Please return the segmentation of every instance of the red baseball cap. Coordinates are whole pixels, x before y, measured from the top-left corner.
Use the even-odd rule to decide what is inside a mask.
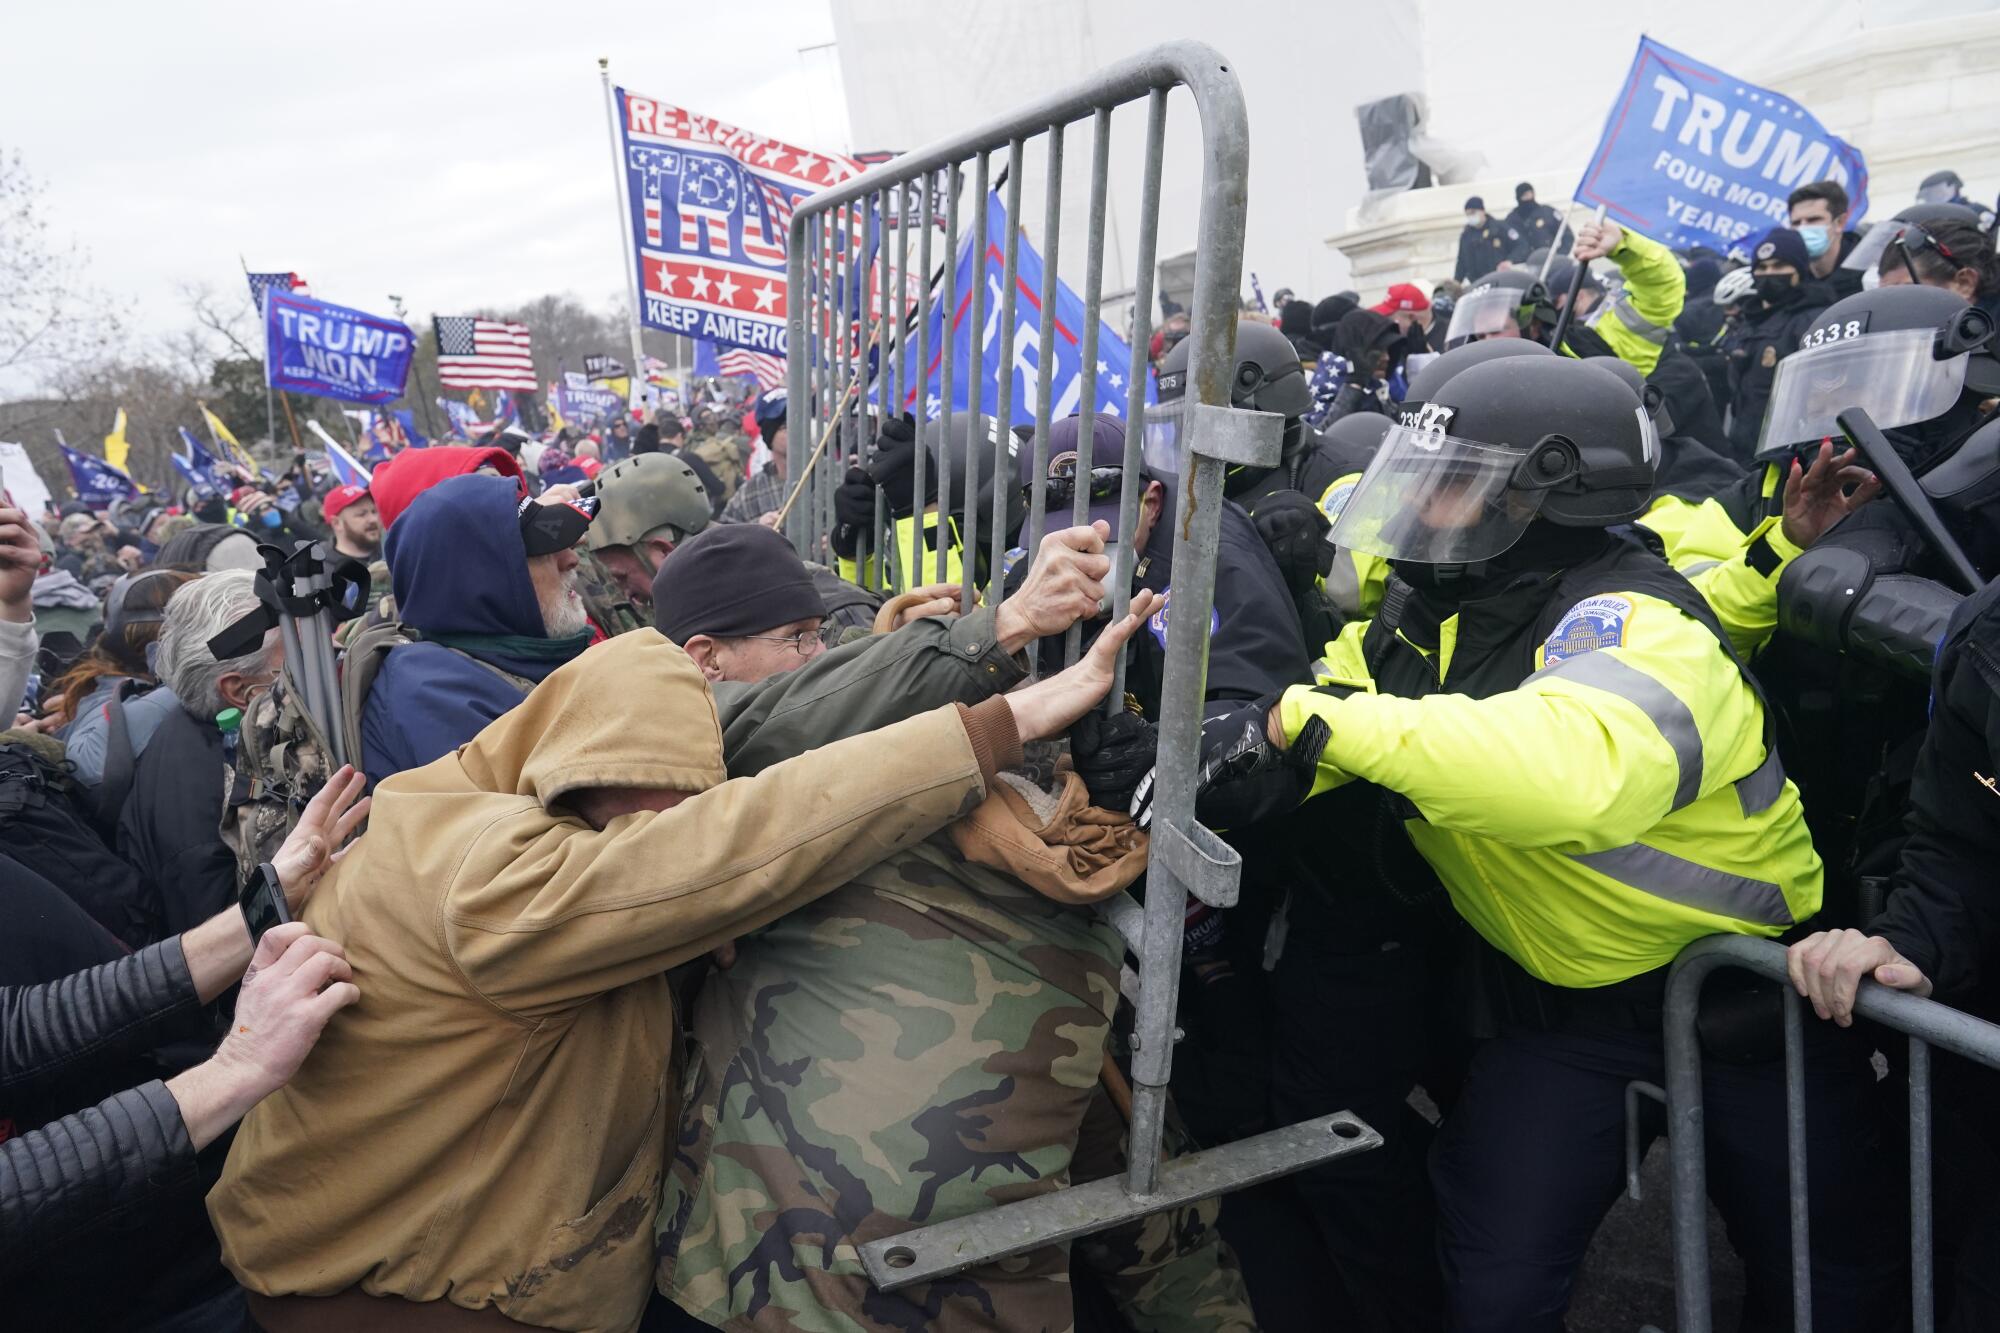
[[[1371,308],[1376,314],[1387,315],[1397,312],[1417,312],[1429,309],[1430,302],[1418,287],[1410,283],[1398,283],[1389,287],[1385,299]]]
[[[360,500],[369,498],[370,494],[368,488],[357,485],[342,485],[329,492],[323,500],[323,518],[329,523],[346,508]]]

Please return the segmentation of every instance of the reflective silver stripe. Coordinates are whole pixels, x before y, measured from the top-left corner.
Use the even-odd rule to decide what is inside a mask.
[[[1353,619],[1361,615],[1361,598],[1360,575],[1355,562],[1355,553],[1345,548],[1336,548],[1332,570],[1325,576],[1322,587],[1326,596],[1345,618]]]
[[[1666,900],[1734,919],[1776,926],[1792,925],[1794,919],[1779,885],[1706,867],[1643,844],[1635,843],[1605,851],[1571,856],[1572,860],[1633,889]]]
[[[1679,777],[1671,810],[1679,810],[1700,797],[1703,773],[1702,738],[1691,710],[1672,692],[1644,672],[1603,651],[1591,651],[1572,657],[1530,675],[1528,682],[1555,676],[1603,690],[1628,700],[1643,710],[1675,752],[1679,768]]]
[[[1772,748],[1767,750],[1766,757],[1755,770],[1734,784],[1742,812],[1747,817],[1759,814],[1774,804],[1782,792],[1787,778],[1778,752]]]
[[[1718,567],[1722,562],[1718,560],[1704,560],[1695,562],[1684,568],[1678,570],[1682,577],[1690,580],[1710,569]]]
[[[1648,341],[1663,346],[1667,343],[1668,330],[1654,324],[1638,312],[1628,299],[1622,297],[1608,305],[1608,311],[1616,316],[1628,331]]]

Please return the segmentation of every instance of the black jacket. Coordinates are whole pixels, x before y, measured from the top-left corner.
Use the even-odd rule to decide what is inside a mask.
[[[1568,253],[1573,239],[1570,230],[1561,227],[1561,214],[1551,206],[1538,202],[1530,204],[1518,204],[1505,219],[1505,224],[1521,236],[1528,252],[1554,244],[1559,228],[1562,234],[1562,242],[1557,253]]]
[[[1740,322],[1727,336],[1722,346],[1730,377],[1732,414],[1728,431],[1731,446],[1739,461],[1748,461],[1755,452],[1779,361],[1798,349],[1799,338],[1833,299],[1824,285],[1808,280],[1793,289],[1782,303],[1773,307],[1757,303],[1743,311]]]
[[[1484,225],[1478,228],[1467,226],[1462,229],[1454,278],[1463,282],[1475,281],[1493,272],[1501,261],[1518,262],[1525,258],[1530,248],[1521,234],[1506,223],[1489,215]]]
[[[2000,581],[1965,602],[1953,618],[1939,652],[1934,673],[1930,724],[1920,751],[1912,788],[1910,830],[1885,911],[1869,929],[1886,937],[1931,979],[1941,999],[1960,996],[1992,977],[1995,952],[2000,949],[2000,890],[1992,882],[1992,867],[2000,862],[2000,791],[1988,783],[2000,780],[2000,633]]]
[[[162,940],[198,925],[233,901],[237,889],[235,857],[219,837],[225,804],[224,738],[213,724],[197,721],[182,708],[172,710],[137,761],[131,790],[117,822],[117,850],[142,873],[152,891],[148,906],[153,918],[145,942]]]

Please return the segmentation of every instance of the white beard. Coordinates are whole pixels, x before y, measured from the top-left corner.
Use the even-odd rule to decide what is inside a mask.
[[[554,599],[554,604],[543,603],[541,610],[546,635],[552,639],[570,638],[587,631],[588,625],[587,611],[577,593],[577,579],[573,571],[564,580]]]

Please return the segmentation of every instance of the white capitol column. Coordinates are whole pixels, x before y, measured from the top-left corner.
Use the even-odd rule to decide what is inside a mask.
[[[1831,130],[1861,148],[1869,167],[1870,221],[1885,218],[1913,202],[1918,183],[1935,169],[1952,168],[1964,179],[1969,196],[1990,206],[2000,188],[2000,12],[1854,31],[1817,50],[1786,61],[1745,62],[1743,75],[1794,98]],[[1481,169],[1481,178],[1374,197],[1349,210],[1345,229],[1326,239],[1350,260],[1354,286],[1365,303],[1376,301],[1393,282],[1414,281],[1424,287],[1452,276],[1466,197],[1478,194],[1496,219],[1512,210],[1514,185],[1523,179],[1536,183],[1538,199],[1563,211],[1568,187],[1579,177],[1583,161],[1533,165],[1523,156],[1523,167],[1494,175],[1490,165]]]

